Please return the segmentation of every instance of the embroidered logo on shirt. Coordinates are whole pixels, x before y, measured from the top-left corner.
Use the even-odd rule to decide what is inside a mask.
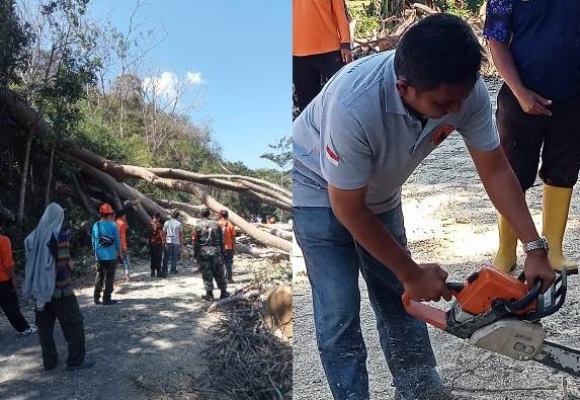
[[[440,145],[454,130],[455,129],[453,125],[447,124],[442,126],[441,126],[434,129],[431,135],[431,143],[436,147]]]
[[[338,155],[327,145],[325,149],[326,157],[334,166],[338,166],[340,159]]]

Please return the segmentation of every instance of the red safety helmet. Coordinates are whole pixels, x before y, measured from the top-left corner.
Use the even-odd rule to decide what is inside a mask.
[[[102,214],[113,214],[114,212],[112,208],[109,204],[105,203],[103,203],[100,207],[99,212]]]

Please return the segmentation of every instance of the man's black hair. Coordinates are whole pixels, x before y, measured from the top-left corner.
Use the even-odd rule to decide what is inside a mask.
[[[449,14],[435,14],[421,20],[409,28],[400,40],[395,53],[394,67],[397,78],[405,78],[408,84],[419,91],[432,90],[443,84],[473,86],[478,78],[481,65],[485,58],[484,50],[470,26],[460,18]]]
[[[202,218],[209,218],[210,214],[210,210],[208,209],[203,209],[200,214]]]

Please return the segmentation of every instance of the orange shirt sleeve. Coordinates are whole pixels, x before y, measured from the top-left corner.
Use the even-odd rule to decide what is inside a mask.
[[[336,19],[338,31],[340,39],[341,44],[351,44],[350,30],[348,18],[348,14],[346,9],[345,0],[332,0],[332,8]]]
[[[11,243],[8,237],[0,235],[0,281],[4,282],[10,280],[12,277],[12,271],[14,264],[12,252]]]

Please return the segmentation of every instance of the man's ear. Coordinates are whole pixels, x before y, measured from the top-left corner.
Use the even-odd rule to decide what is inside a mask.
[[[398,90],[400,95],[403,97],[405,97],[408,93],[410,87],[408,81],[404,78],[398,78],[396,82],[396,86]]]

